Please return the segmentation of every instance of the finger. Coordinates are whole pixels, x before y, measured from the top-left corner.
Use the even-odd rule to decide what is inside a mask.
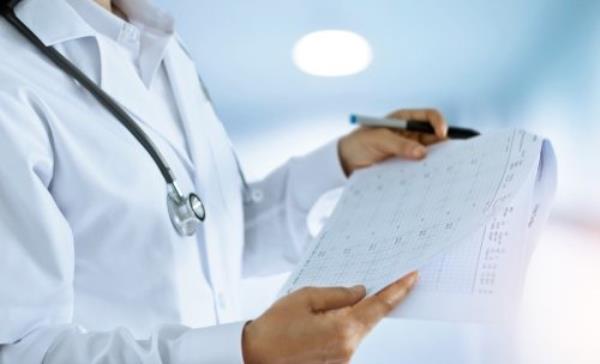
[[[427,109],[401,109],[391,113],[386,117],[390,118],[403,119],[408,120],[408,119],[420,121],[428,121]]]
[[[388,117],[400,119],[420,121],[429,122],[432,126],[435,132],[436,137],[440,139],[445,139],[447,136],[447,131],[448,127],[446,122],[442,114],[438,110],[434,109],[404,109],[391,113]]]
[[[434,109],[431,109],[427,111],[428,120],[433,127],[435,131],[435,135],[440,139],[446,139],[448,129],[447,124],[444,118],[440,112]]]
[[[358,285],[350,288],[342,287],[324,287],[320,288],[316,287],[309,287],[302,289],[308,301],[311,310],[317,312],[338,309],[356,304],[365,297],[366,291],[364,286]]]
[[[417,272],[413,272],[383,289],[376,294],[365,299],[356,305],[352,310],[352,314],[354,318],[361,322],[367,331],[369,330],[378,322],[402,302],[416,282],[418,276]]]
[[[441,141],[445,139],[441,139],[435,135],[425,134],[420,134],[418,137],[419,142],[423,145],[428,146],[439,142]]]
[[[426,134],[417,132],[413,132],[400,129],[390,129],[399,135],[400,135],[408,139],[414,140],[425,146],[431,145],[441,141],[436,135],[432,134]]]
[[[413,159],[419,159],[424,157],[427,151],[425,147],[416,141],[410,139],[387,129],[379,129],[377,136],[376,143],[381,151],[387,156],[395,156]]]

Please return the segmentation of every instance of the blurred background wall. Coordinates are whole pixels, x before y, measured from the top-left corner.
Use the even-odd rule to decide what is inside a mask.
[[[490,0],[486,1],[334,0],[258,0],[254,1],[158,0],[159,4],[176,15],[178,30],[195,61],[250,179],[259,178],[294,154],[301,154],[350,130],[347,120],[349,112],[380,115],[401,107],[438,107],[452,124],[474,127],[484,132],[507,127],[524,128],[552,139],[559,159],[559,186],[554,211],[530,265],[520,321],[509,327],[497,327],[388,319],[362,344],[354,363],[600,363],[600,2],[592,0]],[[364,72],[344,78],[312,77],[300,71],[291,60],[294,44],[307,33],[325,29],[349,30],[365,36],[373,50],[373,63]],[[285,276],[248,280],[246,316],[253,317],[268,306]]]

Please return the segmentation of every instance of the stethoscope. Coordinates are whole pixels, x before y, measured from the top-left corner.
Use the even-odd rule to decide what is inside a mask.
[[[43,42],[22,22],[15,16],[14,7],[22,0],[0,0],[0,9],[3,17],[18,31],[59,68],[75,80],[91,93],[94,98],[102,105],[129,131],[148,153],[160,171],[167,185],[167,202],[169,217],[176,231],[183,236],[191,236],[195,234],[199,226],[206,219],[206,208],[201,198],[193,192],[185,194],[179,189],[174,173],[158,149],[147,135],[140,127],[116,101],[99,87],[78,68],[54,48],[45,46]],[[242,171],[237,155],[233,152],[234,157],[243,185],[244,190],[245,202],[254,201],[261,199],[260,191],[251,191]]]

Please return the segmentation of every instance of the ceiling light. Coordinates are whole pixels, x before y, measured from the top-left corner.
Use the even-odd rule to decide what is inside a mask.
[[[298,68],[304,72],[315,76],[334,77],[345,76],[358,73],[366,69],[370,64],[372,60],[372,50],[367,40],[360,35],[349,31],[337,30],[323,30],[307,34],[300,39],[293,48],[293,59]]]

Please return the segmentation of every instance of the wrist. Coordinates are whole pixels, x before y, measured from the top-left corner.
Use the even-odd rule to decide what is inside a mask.
[[[243,360],[244,364],[251,364],[258,363],[255,358],[255,353],[254,355],[255,350],[253,349],[251,337],[252,337],[251,330],[252,330],[251,325],[253,321],[248,321],[244,326],[242,333],[242,350]]]
[[[342,169],[346,177],[349,177],[352,171],[353,170],[351,166],[347,161],[345,157],[345,152],[347,140],[346,141],[347,136],[343,136],[345,137],[340,138],[337,145],[337,150],[339,162]]]

